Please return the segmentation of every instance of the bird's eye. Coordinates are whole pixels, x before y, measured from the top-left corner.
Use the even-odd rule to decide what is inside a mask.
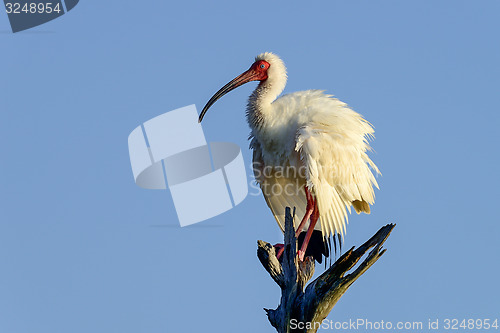
[[[261,63],[260,68],[264,69],[266,67],[264,66],[266,65],[262,64]]]

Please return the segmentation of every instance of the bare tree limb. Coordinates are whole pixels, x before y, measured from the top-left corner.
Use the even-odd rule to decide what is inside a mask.
[[[282,294],[280,304],[277,309],[265,309],[271,324],[279,333],[298,332],[314,333],[321,325],[322,320],[326,318],[336,303],[352,284],[358,278],[369,268],[386,252],[382,249],[382,245],[388,237],[396,224],[389,224],[381,228],[372,238],[356,249],[352,248],[343,255],[326,271],[304,288],[313,275],[315,263],[312,257],[307,257],[302,263],[297,256],[297,242],[293,225],[293,218],[287,206],[285,220],[284,251],[282,263],[278,261],[274,247],[270,244],[259,240],[257,254],[259,259],[266,270],[282,290]],[[371,248],[373,248],[364,261],[351,273],[346,275]]]

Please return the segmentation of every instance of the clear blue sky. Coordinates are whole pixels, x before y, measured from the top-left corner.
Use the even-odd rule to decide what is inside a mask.
[[[365,116],[376,128],[373,159],[383,173],[372,214],[350,217],[345,248],[362,243],[389,221],[398,224],[385,246],[389,250],[341,299],[328,318],[337,321],[364,318],[374,321],[426,321],[430,318],[498,318],[500,306],[499,271],[499,165],[500,11],[499,1],[388,1],[258,2],[237,3],[233,1],[181,2],[82,1],[70,13],[44,25],[22,33],[12,34],[5,13],[0,18],[0,332],[12,333],[165,332],[273,332],[262,308],[276,308],[280,291],[256,259],[256,240],[280,241],[280,232],[262,197],[250,196],[234,209],[197,226],[180,229],[169,192],[139,189],[134,183],[128,157],[127,136],[139,124],[169,110],[195,103],[199,110],[218,88],[249,67],[255,55],[268,50],[279,54],[288,66],[289,82],[285,92],[308,89],[325,89]],[[235,142],[241,146],[247,166],[252,158],[247,143],[248,129],[244,115],[246,99],[255,85],[251,83],[220,100],[203,123],[207,140]]]

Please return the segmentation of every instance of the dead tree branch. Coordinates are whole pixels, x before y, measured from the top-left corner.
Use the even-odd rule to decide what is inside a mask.
[[[293,218],[290,212],[290,208],[286,208],[284,244],[285,248],[281,264],[276,257],[275,248],[269,243],[259,240],[257,254],[262,264],[276,283],[280,286],[282,293],[280,304],[277,309],[265,309],[271,324],[279,333],[300,332],[314,333],[320,327],[322,320],[326,318],[336,303],[352,284],[359,277],[379,259],[385,252],[382,245],[388,237],[396,224],[389,224],[381,228],[372,238],[356,249],[352,248],[344,254],[326,271],[304,288],[313,275],[315,265],[312,257],[307,257],[302,263],[297,256],[297,242],[293,225]],[[346,275],[358,262],[368,250],[373,249],[362,263],[352,272]]]

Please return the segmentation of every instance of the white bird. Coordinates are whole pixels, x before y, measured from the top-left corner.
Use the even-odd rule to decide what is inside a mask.
[[[320,263],[323,255],[328,256],[328,244],[331,236],[337,235],[339,242],[343,238],[351,205],[359,215],[360,212],[369,213],[375,198],[373,186],[379,188],[373,173],[379,173],[378,169],[368,156],[367,151],[371,150],[368,140],[373,137],[374,130],[370,123],[339,100],[318,90],[310,90],[297,92],[278,97],[285,88],[287,77],[286,68],[282,60],[275,54],[268,52],[258,55],[249,69],[231,81],[218,91],[206,104],[199,117],[200,123],[209,108],[222,96],[239,86],[251,81],[261,81],[248,99],[246,116],[251,130],[250,136],[255,177],[261,188],[266,201],[283,232],[285,207],[295,207],[297,216],[302,217],[301,223],[295,222],[296,234],[302,244],[297,254],[302,261],[305,255],[313,255]],[[314,245],[316,249],[308,250],[308,243]],[[282,247],[278,253],[278,259],[284,251]]]

